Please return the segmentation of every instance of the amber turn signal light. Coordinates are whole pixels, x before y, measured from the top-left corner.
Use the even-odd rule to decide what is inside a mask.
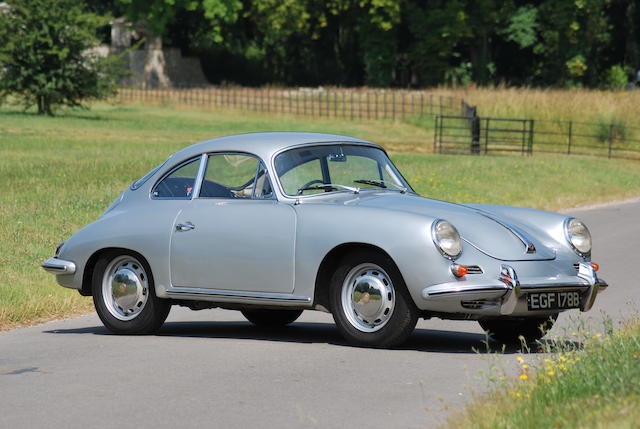
[[[596,272],[598,271],[600,267],[598,263],[592,262],[590,262],[591,265]]]
[[[461,277],[465,276],[468,272],[468,268],[466,266],[457,264],[452,264],[451,267],[451,271],[453,275],[457,277]]]

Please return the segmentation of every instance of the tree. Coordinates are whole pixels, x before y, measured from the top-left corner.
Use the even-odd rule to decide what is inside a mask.
[[[537,75],[547,84],[570,85],[583,85],[596,86],[602,71],[602,58],[601,52],[610,39],[610,25],[605,12],[610,0],[545,0],[540,6],[539,10],[540,26],[540,41],[535,45],[534,52],[539,55]]]
[[[426,6],[415,0],[408,4],[406,11],[407,26],[412,39],[409,48],[410,56],[414,71],[417,75],[422,85],[436,85],[444,81],[446,75],[451,65],[452,58],[456,57],[456,49],[462,38],[469,35],[469,29],[470,25],[464,12],[464,2],[460,0],[433,0]]]
[[[117,59],[101,57],[93,50],[98,44],[96,30],[107,23],[107,19],[84,11],[80,0],[14,0],[0,11],[0,97],[15,96],[28,108],[36,104],[38,113],[51,115],[56,105],[81,106],[83,101],[104,98],[113,93],[118,72]]]

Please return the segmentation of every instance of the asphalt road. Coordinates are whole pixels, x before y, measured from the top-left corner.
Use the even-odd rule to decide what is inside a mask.
[[[499,356],[473,352],[473,348],[484,350],[484,336],[476,322],[420,321],[414,335],[401,350],[372,350],[345,346],[328,314],[308,311],[290,328],[274,331],[260,330],[247,323],[238,312],[218,310],[192,311],[175,307],[160,333],[152,336],[111,336],[94,315],[47,323],[42,325],[0,333],[0,428],[205,427],[432,427],[486,386],[478,371],[497,361],[507,368],[515,362],[515,350]],[[595,244],[593,259],[601,264],[600,274],[611,284],[590,313],[566,312],[551,333],[562,337],[574,318],[589,319],[596,330],[602,309],[617,320],[640,306],[638,281],[633,279],[640,241],[640,201],[576,212],[591,228]]]

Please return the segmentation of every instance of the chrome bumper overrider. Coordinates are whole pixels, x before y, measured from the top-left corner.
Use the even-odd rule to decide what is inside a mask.
[[[581,295],[580,311],[588,311],[593,307],[597,293],[609,286],[604,280],[598,278],[596,272],[590,264],[584,262],[579,264],[577,276],[540,277],[519,279],[515,271],[510,265],[502,264],[500,273],[495,280],[468,279],[434,285],[424,288],[421,294],[426,303],[452,311],[464,312],[468,310],[472,313],[490,311],[503,315],[527,313],[526,293],[536,291],[579,290]],[[476,303],[475,307],[465,307],[465,303]]]
[[[76,270],[76,266],[75,263],[54,257],[53,257],[46,260],[41,266],[44,270],[50,273],[58,275],[61,274],[74,274]]]

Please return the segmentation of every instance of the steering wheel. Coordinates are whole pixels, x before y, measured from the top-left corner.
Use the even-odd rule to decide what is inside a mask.
[[[306,188],[314,184],[324,184],[324,181],[322,180],[316,179],[311,181],[310,181],[305,184],[301,187],[299,189],[297,195],[302,195],[302,194]]]

